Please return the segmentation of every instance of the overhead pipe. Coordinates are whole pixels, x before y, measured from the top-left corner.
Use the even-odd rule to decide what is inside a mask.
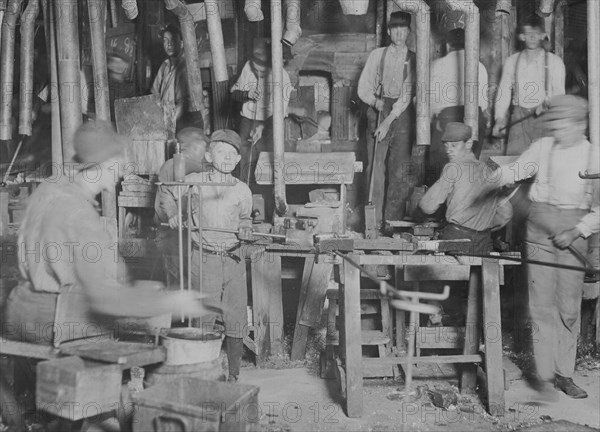
[[[282,41],[289,46],[293,46],[298,40],[302,34],[302,30],[300,26],[301,14],[301,4],[300,0],[286,0],[285,7],[285,13],[286,19],[285,30]]]
[[[126,17],[130,20],[137,18],[138,14],[138,9],[137,0],[122,0],[122,4],[121,5],[125,12]]]
[[[553,13],[555,4],[555,0],[541,0],[536,13],[542,17],[547,18],[545,17],[549,17]]]
[[[264,20],[264,15],[261,8],[261,0],[245,0],[244,11],[248,20],[252,22],[256,22]]]
[[[383,43],[384,26],[385,16],[385,8],[386,2],[379,1],[377,2],[376,21],[376,46],[381,47]]]
[[[205,7],[210,46],[212,58],[213,74],[212,86],[213,90],[213,98],[212,102],[214,123],[213,130],[223,129],[226,128],[227,118],[226,112],[229,91],[229,80],[221,20],[217,2],[216,0],[205,0]]]
[[[193,17],[186,5],[181,0],[165,0],[165,7],[172,12],[178,17],[182,34],[184,49],[184,53],[187,69],[187,76],[190,99],[190,112],[203,112],[204,105],[203,102],[202,84],[200,62],[198,52],[196,35]],[[204,119],[205,124],[210,119]]]
[[[597,148],[600,144],[600,2],[587,0],[587,22],[588,42],[588,89],[589,111],[589,127],[590,141]]]
[[[47,46],[50,60],[49,63],[50,72],[49,95],[51,106],[51,146],[52,168],[52,175],[56,177],[62,174],[63,163],[61,121],[60,120],[60,108],[58,90],[58,73],[54,8],[54,0],[41,0],[44,14],[44,24],[46,28]]]
[[[512,5],[512,0],[497,0],[496,5],[495,12],[498,13],[510,14],[511,13]]]
[[[472,139],[477,141],[479,132],[479,124],[478,120],[479,114],[479,57],[480,15],[479,10],[472,0],[446,0],[448,7],[452,10],[461,12],[465,14],[465,39],[464,78],[463,89],[464,87],[464,102],[465,106],[464,117],[464,123],[471,127],[472,131]]]
[[[33,77],[34,55],[34,42],[35,22],[39,13],[39,0],[29,0],[28,4],[22,15],[21,22],[21,43],[20,66],[19,130],[19,134],[24,135],[31,136],[32,132],[33,94]]]
[[[106,51],[105,32],[104,33],[106,19],[107,5],[106,0],[88,0],[88,11],[90,23],[93,74],[95,109],[97,118],[103,120],[110,122],[110,109],[109,86]]]
[[[4,140],[8,141],[12,139],[12,105],[14,82],[14,56],[16,36],[16,24],[20,13],[23,0],[9,0],[2,25],[2,35],[0,55],[0,136],[0,140]]]
[[[7,0],[0,0],[0,29],[2,25],[4,16],[7,6]],[[0,31],[0,46],[1,44],[1,36],[2,32]]]
[[[74,153],[73,140],[75,132],[82,122],[82,117],[79,46],[78,28],[79,24],[78,15],[78,2],[74,0],[55,0],[57,52],[59,100],[61,112],[61,126],[63,142],[63,162],[73,162]]]
[[[281,0],[271,0],[271,36],[273,91],[273,139],[274,147],[273,151],[274,163],[273,169],[274,177],[275,210],[280,217],[287,213],[288,207],[286,196],[284,173],[285,172],[284,165],[285,161],[284,148],[285,135],[284,134],[284,123],[283,78],[283,52],[281,40],[283,31],[282,18],[282,7]]]

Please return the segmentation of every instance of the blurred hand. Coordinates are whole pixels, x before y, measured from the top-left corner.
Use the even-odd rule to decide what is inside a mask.
[[[571,245],[581,234],[578,228],[574,227],[574,228],[563,231],[551,237],[554,245],[559,248],[564,249]]]
[[[258,88],[252,88],[248,93],[248,97],[250,100],[257,101],[261,98],[261,93]]]
[[[374,106],[377,111],[381,111],[383,110],[385,105],[383,100],[381,99],[377,99],[374,105]]]
[[[535,115],[538,116],[544,112],[547,108],[547,107],[546,103],[543,103],[539,105],[535,108]]]
[[[374,135],[375,139],[379,141],[383,139],[387,136],[390,127],[393,120],[388,116],[385,120],[381,122],[380,126],[378,127],[374,133]]]
[[[169,227],[172,229],[178,229],[179,227],[179,220],[178,215],[176,215],[168,219],[168,221]]]
[[[506,135],[506,127],[507,123],[505,119],[497,120],[496,120],[495,124],[492,130],[492,136],[500,138]]]
[[[204,295],[196,291],[180,291],[173,294],[174,299],[173,310],[172,312],[177,316],[182,313],[184,317],[195,317],[193,318],[216,314],[222,314],[228,310],[227,306],[216,302],[213,300],[206,299]]]
[[[240,227],[237,235],[239,240],[248,241],[253,239],[252,231],[253,233],[253,231],[251,227]]]

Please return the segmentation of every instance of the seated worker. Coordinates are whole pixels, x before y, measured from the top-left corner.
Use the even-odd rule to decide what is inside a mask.
[[[19,233],[17,246],[20,281],[8,297],[2,319],[3,337],[46,345],[54,343],[58,332],[70,333],[73,322],[66,317],[63,323],[55,319],[61,300],[74,295],[85,299],[82,311],[62,310],[61,314],[73,314],[79,318],[83,315],[90,316],[88,322],[94,324],[94,332],[103,327],[106,317],[150,317],[168,313],[198,316],[205,314],[206,309],[199,293],[182,292],[168,293],[156,292],[148,296],[148,290],[134,284],[125,277],[122,282],[116,275],[126,274],[125,264],[112,237],[107,233],[95,206],[95,197],[103,191],[113,190],[122,174],[125,155],[126,138],[118,135],[109,122],[91,121],[79,127],[73,138],[76,160],[82,164],[74,176],[67,176],[40,184],[30,197]],[[115,166],[119,167],[119,176],[115,176]],[[53,331],[35,330],[49,328]],[[115,266],[121,267],[117,273]]]
[[[509,202],[499,193],[492,194],[484,199],[480,199],[481,191],[489,180],[486,164],[476,159],[472,151],[472,128],[462,123],[449,122],[442,137],[449,161],[445,166],[442,175],[434,185],[429,188],[419,203],[421,210],[427,214],[434,214],[442,204],[446,204],[446,219],[447,225],[441,230],[439,238],[448,240],[455,239],[471,239],[471,252],[477,254],[488,254],[492,249],[491,231],[499,229],[508,223],[512,215],[512,208]]]
[[[589,142],[585,135],[588,121],[588,102],[582,97],[571,95],[558,95],[549,99],[548,110],[539,117],[548,136],[535,140],[513,165],[502,167],[489,177],[500,180],[494,186],[499,187],[526,179],[535,175],[536,179],[529,191],[530,205],[526,226],[526,251],[528,259],[581,267],[582,263],[576,255],[577,251],[585,256],[587,252],[587,238],[600,230],[598,180],[580,179],[578,172],[598,173],[600,169],[599,147]],[[584,272],[575,270],[555,268],[528,263],[527,270],[530,318],[536,331],[533,345],[536,373],[530,383],[538,391],[542,400],[558,400],[555,387],[571,397],[578,399],[587,397],[587,392],[573,381],[577,350]]]
[[[192,200],[192,216],[195,226],[202,222],[202,227],[222,228],[236,230],[238,234],[203,231],[202,238],[198,238],[198,232],[193,232],[194,247],[192,253],[192,263],[198,263],[201,259],[204,270],[200,276],[198,266],[192,267],[192,286],[208,298],[227,305],[229,310],[222,318],[225,326],[226,334],[227,353],[229,365],[229,381],[236,382],[239,376],[243,346],[242,338],[247,326],[247,300],[246,265],[243,257],[239,253],[240,240],[249,240],[252,229],[252,196],[249,187],[231,174],[241,159],[240,150],[241,140],[238,134],[231,130],[223,129],[214,132],[211,137],[209,149],[204,158],[212,165],[209,171],[186,176],[186,181],[195,182],[207,182],[208,185],[194,186]],[[199,324],[202,328],[212,329],[216,316],[204,318]]]

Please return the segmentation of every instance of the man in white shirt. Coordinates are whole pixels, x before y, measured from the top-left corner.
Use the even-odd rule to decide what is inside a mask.
[[[452,122],[462,122],[464,118],[464,111],[465,99],[470,100],[477,97],[479,109],[479,127],[478,140],[473,143],[472,151],[475,158],[479,158],[487,124],[488,112],[488,75],[484,65],[479,61],[478,86],[478,94],[473,93],[474,87],[473,83],[464,84],[465,38],[464,28],[457,28],[448,32],[446,39],[447,55],[431,62],[430,89],[430,111],[432,122],[432,134],[429,152],[428,172],[426,184],[431,184],[437,180],[442,169],[448,160],[441,137],[448,124]]]
[[[508,128],[507,155],[520,155],[527,149],[532,142],[541,136],[542,132],[540,123],[536,118],[543,110],[544,103],[552,96],[565,94],[565,66],[560,57],[546,51],[543,46],[543,42],[546,37],[543,20],[537,15],[524,21],[519,27],[519,40],[525,43],[525,49],[509,57],[504,65],[495,103],[495,123],[492,134],[498,137],[505,135]],[[528,116],[526,120],[515,123]],[[509,116],[512,127],[508,124]]]
[[[399,220],[404,217],[406,201],[411,190],[407,183],[407,170],[409,166],[414,138],[415,113],[413,103],[415,75],[415,54],[408,49],[406,41],[410,31],[411,15],[404,12],[393,12],[388,23],[388,34],[391,40],[390,47],[375,49],[369,56],[359,79],[357,92],[360,99],[369,106],[367,113],[367,147],[368,161],[367,176],[373,173],[373,203],[376,209],[376,217],[379,225],[384,221],[384,203],[386,220]],[[385,189],[386,171],[388,179],[387,193]],[[373,151],[377,141],[377,149]]]
[[[528,215],[526,241],[528,259],[578,266],[583,265],[568,248],[575,248],[585,256],[587,252],[586,239],[600,228],[600,212],[598,190],[591,180],[580,179],[579,171],[599,172],[600,168],[598,146],[590,143],[585,136],[588,112],[586,100],[578,96],[563,95],[550,98],[548,111],[541,116],[542,125],[552,134],[534,142],[511,166],[502,167],[489,179],[499,179],[498,185],[511,184],[524,179],[536,176],[529,193],[532,204]],[[557,398],[552,385],[574,398],[585,398],[588,394],[573,382],[584,275],[584,272],[527,264],[530,317],[533,323],[533,346],[537,375],[532,384],[547,398]]]

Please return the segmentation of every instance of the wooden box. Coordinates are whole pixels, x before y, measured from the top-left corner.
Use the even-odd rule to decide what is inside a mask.
[[[118,365],[84,361],[80,357],[71,356],[39,362],[37,366],[36,404],[39,409],[63,418],[75,421],[117,409],[119,404],[122,378],[122,371]]]

